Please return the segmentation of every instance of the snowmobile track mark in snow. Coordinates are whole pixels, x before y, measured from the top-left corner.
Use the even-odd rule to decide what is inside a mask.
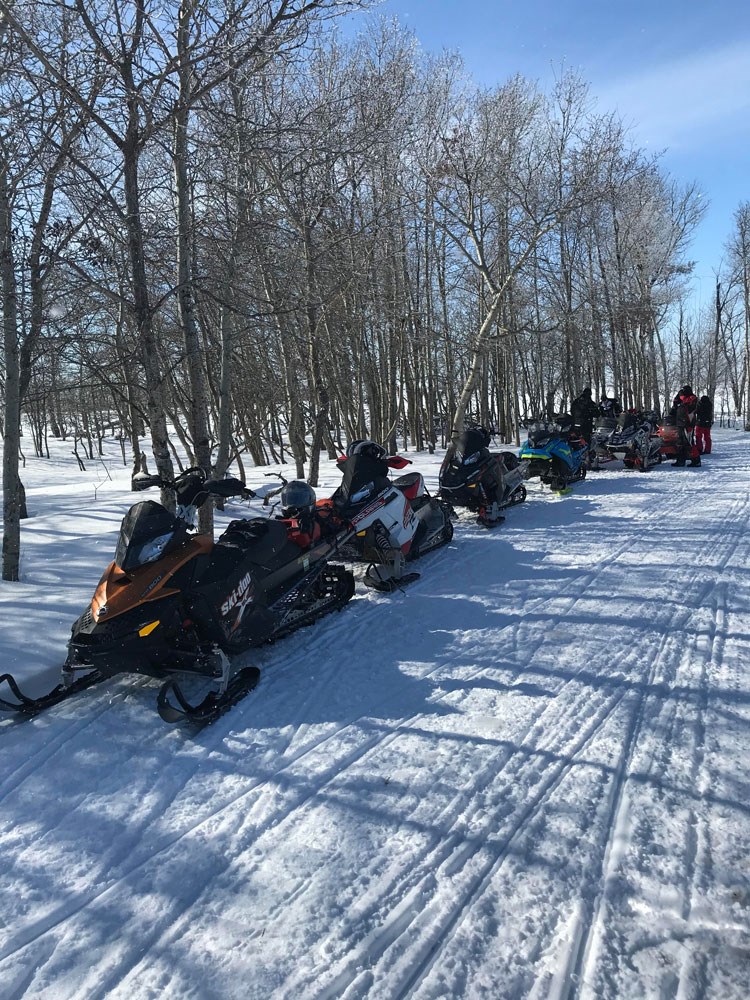
[[[568,769],[562,768],[559,773],[557,779],[549,783],[538,797],[536,804],[521,821],[517,824],[506,842],[506,853],[512,839],[520,833],[535,809],[543,803],[548,794],[566,775]],[[615,694],[614,700],[610,700],[608,705],[604,706],[604,715],[589,734],[587,740],[594,739],[604,720],[610,716],[621,703],[628,692],[628,685]],[[601,566],[594,571],[583,575],[588,576],[581,591],[580,575],[576,580],[578,592],[573,598],[571,609],[584,596],[585,592],[600,575]],[[332,987],[327,988],[324,997],[334,997],[337,986],[342,986],[347,980],[346,975],[343,971],[337,975]],[[419,975],[415,973],[397,995],[402,998],[408,996],[419,979]],[[423,971],[433,962],[434,952],[441,949],[434,944],[425,946],[427,954]],[[370,939],[368,939],[368,955],[372,956],[374,947],[379,954],[382,950]],[[631,658],[633,662],[640,662],[643,653],[634,651]],[[429,859],[429,870],[434,872],[438,860],[433,857]],[[628,550],[631,543],[627,540],[619,549],[618,555]],[[471,894],[472,898],[481,890],[486,880],[476,884],[476,891]],[[556,617],[563,622],[570,609],[565,612],[558,612]],[[445,940],[445,926],[440,933],[441,943]],[[496,870],[502,860],[501,856],[494,865],[492,871]],[[579,754],[585,745],[585,740],[573,755]],[[457,924],[461,914],[457,914],[455,921],[451,923],[451,928]],[[538,604],[549,603],[550,598],[542,598]],[[465,906],[470,905],[471,897],[465,897]],[[678,628],[686,624],[686,620],[682,620],[676,627]],[[473,856],[478,852],[469,850],[468,856]],[[382,949],[383,954],[387,948],[387,942]],[[487,872],[488,879],[492,872]],[[386,931],[385,936],[391,937]],[[570,680],[576,680],[574,675]],[[610,565],[613,560],[609,559]]]
[[[609,819],[603,831],[607,836],[602,846],[600,873],[598,879],[599,889],[595,897],[591,911],[582,915],[582,920],[573,936],[573,944],[566,963],[567,972],[559,983],[559,992],[548,992],[549,1000],[569,1000],[589,994],[595,979],[596,964],[602,936],[606,927],[606,910],[609,900],[608,888],[611,879],[617,834],[624,825],[624,813],[629,807],[628,785],[632,779],[630,774],[635,756],[638,751],[641,731],[644,724],[646,702],[660,687],[656,675],[666,666],[678,667],[682,657],[682,648],[675,644],[674,635],[679,634],[689,621],[693,608],[687,607],[669,632],[664,634],[641,691],[627,742],[623,747],[611,792]],[[702,582],[697,606],[707,598],[711,587]],[[702,759],[702,739],[694,751]],[[692,764],[699,768],[701,763],[693,755]],[[677,706],[676,698],[672,697],[672,715]],[[703,659],[701,673],[705,675],[706,661]],[[671,653],[665,662],[665,653],[671,649]],[[699,714],[703,714],[705,708],[699,708]],[[705,683],[702,687],[705,696]]]

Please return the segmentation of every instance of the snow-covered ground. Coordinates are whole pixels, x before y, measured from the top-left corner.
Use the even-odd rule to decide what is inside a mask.
[[[31,721],[0,723],[0,996],[18,997],[230,1000],[395,998],[629,998],[747,1000],[750,979],[750,436],[718,430],[714,454],[698,469],[661,467],[644,476],[615,464],[558,498],[532,482],[528,500],[491,533],[463,519],[450,546],[423,559],[420,580],[390,597],[359,589],[347,609],[241,660],[262,667],[261,684],[240,705],[200,732],[164,725],[154,710],[156,683],[131,676],[91,690]],[[55,683],[69,633],[113,551],[120,518],[135,497],[128,492],[128,471],[113,458],[81,474],[65,445],[51,461],[30,460],[24,474],[32,518],[23,524],[23,582],[0,584],[2,666],[37,694]],[[436,482],[440,456],[415,456],[430,485]],[[268,485],[259,468],[248,475],[249,486]],[[337,484],[336,469],[328,465],[325,486]]]

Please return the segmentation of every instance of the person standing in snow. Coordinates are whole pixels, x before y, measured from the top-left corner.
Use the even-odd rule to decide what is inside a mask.
[[[696,427],[695,431],[696,439],[696,444],[701,454],[710,454],[712,449],[712,443],[710,429],[713,422],[713,406],[711,398],[707,395],[703,395],[698,402],[696,414]]]
[[[591,387],[586,387],[579,396],[574,399],[571,405],[571,417],[574,425],[585,440],[590,446],[594,420],[599,414],[599,408],[593,400]]]
[[[599,404],[599,411],[602,416],[616,418],[622,413],[623,409],[619,400],[615,397],[609,397],[604,393]]]
[[[691,466],[696,467],[701,465],[700,452],[695,442],[694,431],[698,401],[693,392],[692,388],[689,384],[682,387],[674,399],[672,409],[678,433],[678,447],[675,461],[672,466],[680,467],[685,466],[689,454]]]

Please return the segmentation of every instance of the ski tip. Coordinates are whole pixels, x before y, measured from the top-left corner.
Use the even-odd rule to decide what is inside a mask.
[[[261,673],[257,667],[250,666],[241,669],[230,680],[226,690],[221,695],[211,691],[199,704],[194,705],[187,701],[175,679],[169,679],[160,688],[157,698],[157,712],[164,722],[171,724],[186,722],[201,726],[210,724],[236,704],[256,687],[260,679]]]

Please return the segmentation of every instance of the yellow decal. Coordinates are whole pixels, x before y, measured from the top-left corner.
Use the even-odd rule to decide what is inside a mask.
[[[138,630],[139,637],[145,637],[152,633],[160,623],[160,620],[156,620],[144,626]]]

